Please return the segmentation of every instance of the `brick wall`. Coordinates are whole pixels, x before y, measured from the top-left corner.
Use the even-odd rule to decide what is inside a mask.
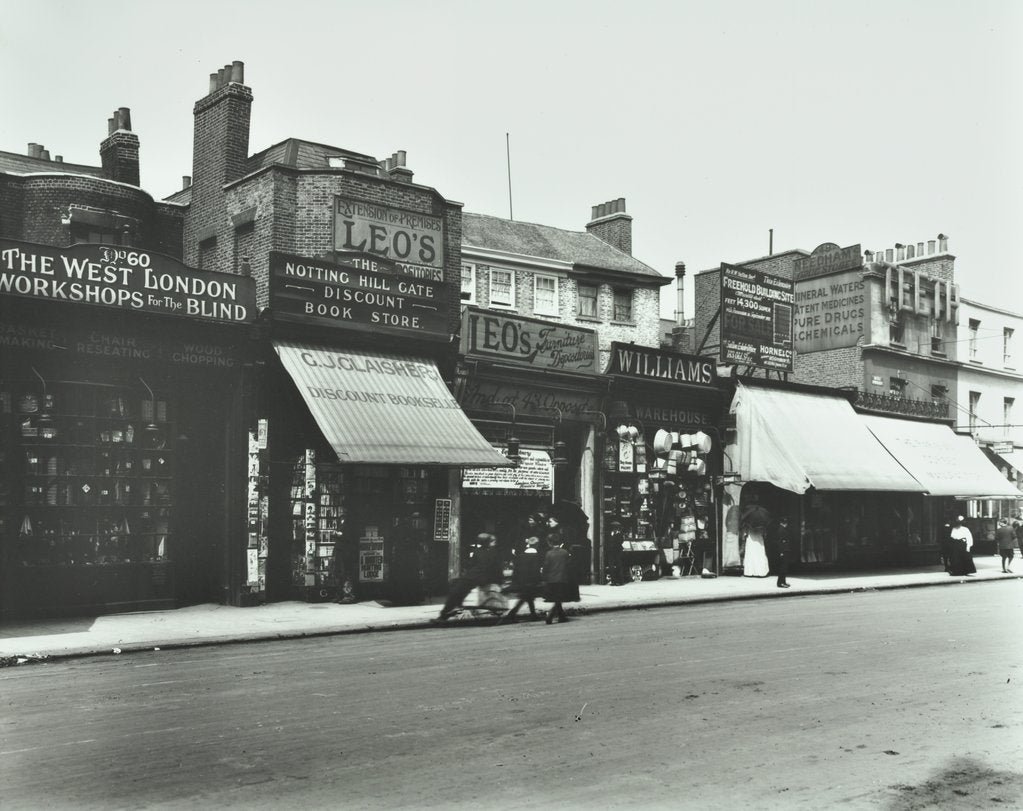
[[[630,255],[632,254],[632,217],[623,213],[618,213],[587,224],[586,230],[608,244]]]
[[[861,346],[853,346],[798,355],[794,358],[793,372],[789,379],[795,382],[832,387],[852,386],[858,388],[864,388],[864,365],[861,355]]]
[[[131,131],[116,131],[101,143],[100,152],[102,167],[107,177],[113,180],[139,187],[139,138]]]
[[[181,255],[180,233],[182,214],[173,207],[157,203],[144,191],[95,177],[69,174],[24,176],[0,175],[0,237],[56,246],[71,245],[71,231],[68,221],[72,206],[132,219],[137,225],[136,240],[140,246],[176,257]]]

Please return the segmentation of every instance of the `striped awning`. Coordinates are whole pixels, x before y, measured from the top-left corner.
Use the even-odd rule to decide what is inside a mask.
[[[396,354],[334,349],[309,344],[278,341],[273,343],[286,371],[291,376],[322,433],[343,463],[500,467],[512,464],[479,434],[448,389],[433,360]]]

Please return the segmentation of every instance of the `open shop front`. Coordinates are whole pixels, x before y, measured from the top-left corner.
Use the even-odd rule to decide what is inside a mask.
[[[764,541],[781,514],[788,515],[791,527],[798,527],[798,554],[792,555],[791,570],[877,568],[908,563],[928,530],[923,485],[906,470],[877,439],[847,400],[837,392],[788,384],[769,385],[767,381],[737,383],[730,410],[735,419],[735,442],[725,449],[741,482],[725,486],[722,499],[724,571],[762,576],[768,573],[750,565],[755,547]],[[774,551],[768,542],[765,555],[773,561]]]
[[[494,448],[515,462],[514,467],[499,471],[465,470],[460,491],[463,547],[460,564],[467,563],[473,540],[480,531],[496,535],[502,556],[507,562],[525,543],[528,516],[538,511],[557,516],[580,583],[589,583],[595,566],[591,522],[596,510],[595,486],[597,423],[601,416],[602,395],[606,381],[596,373],[597,344],[594,330],[468,307],[463,310],[461,340],[463,374],[458,389],[460,402],[473,423]]]
[[[356,600],[379,599],[408,604],[446,591],[450,537],[458,528],[449,488],[462,467],[501,467],[510,464],[479,435],[449,392],[436,362],[427,356],[338,347],[277,338],[272,344],[279,361],[268,370],[261,416],[250,436],[249,560],[248,585],[254,599]]]
[[[192,270],[167,257],[133,250],[131,266],[117,253],[125,250],[89,244],[62,249],[17,244],[18,250],[56,259],[52,266],[64,267],[64,258],[120,270],[79,280],[75,302],[0,296],[0,564],[3,616],[66,616],[168,608],[199,602],[229,602],[239,586],[240,569],[236,555],[243,528],[230,507],[241,496],[244,431],[241,400],[249,340],[246,324],[254,315],[254,287],[251,280]],[[158,306],[148,306],[141,270],[167,287]]]
[[[1021,492],[994,465],[970,436],[956,435],[948,425],[869,415],[860,415],[870,431],[905,469],[926,488],[927,495],[923,500],[924,522],[921,537],[909,539],[917,563],[936,563],[939,559],[941,542],[955,516],[962,515],[974,538],[977,551],[995,552],[992,523],[973,517],[971,506],[978,502],[1003,502],[1014,505]]]
[[[669,575],[688,576],[717,570],[718,548],[715,478],[721,472],[721,448],[717,430],[722,404],[714,360],[631,345],[613,344],[607,373],[610,387],[607,427],[600,468],[602,534],[601,559],[604,583],[619,584]]]

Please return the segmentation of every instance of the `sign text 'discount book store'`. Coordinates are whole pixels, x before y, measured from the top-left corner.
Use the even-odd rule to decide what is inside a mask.
[[[404,334],[448,336],[451,301],[449,286],[442,282],[408,276],[398,273],[393,262],[367,254],[341,255],[337,263],[272,252],[270,256],[270,304],[272,311],[292,320],[366,331],[393,331]]]
[[[228,323],[250,323],[256,318],[255,283],[251,278],[190,268],[169,256],[124,246],[81,244],[60,248],[0,239],[0,293],[40,300],[99,306],[131,311],[187,317],[209,322]]]

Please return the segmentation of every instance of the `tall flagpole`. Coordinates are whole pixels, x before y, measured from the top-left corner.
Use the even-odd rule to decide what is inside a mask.
[[[506,132],[506,153],[507,159],[508,181],[509,203],[509,219],[514,220],[512,201],[512,186],[511,179],[510,156],[510,138],[509,133]]]

